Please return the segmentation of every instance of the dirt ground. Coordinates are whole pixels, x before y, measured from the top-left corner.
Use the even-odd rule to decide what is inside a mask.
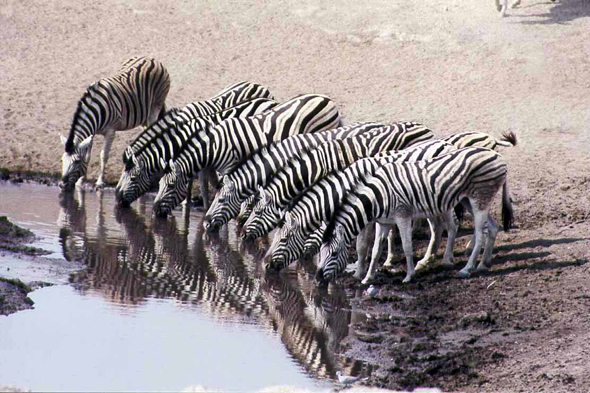
[[[380,273],[377,282],[381,292],[373,299],[360,297],[355,301],[371,315],[369,322],[354,323],[356,334],[345,341],[342,352],[380,366],[367,383],[387,387],[439,386],[448,391],[524,391],[587,392],[590,388],[590,199],[590,0],[528,0],[501,19],[491,0],[357,1],[352,0],[239,2],[213,0],[168,2],[122,1],[31,1],[5,0],[0,3],[0,138],[0,168],[54,173],[61,170],[58,132],[67,135],[78,99],[89,84],[115,71],[125,58],[135,55],[150,55],[164,62],[173,79],[168,106],[178,106],[214,95],[226,85],[245,79],[265,84],[279,101],[307,92],[327,94],[340,104],[346,122],[414,120],[424,123],[441,136],[470,129],[497,135],[510,130],[518,135],[519,145],[501,150],[510,164],[509,182],[515,203],[517,229],[499,236],[491,272],[462,281],[455,276],[466,257],[457,256],[457,270],[424,272],[413,284],[401,286],[401,274]],[[122,167],[119,157],[137,131],[117,134],[107,172],[107,181],[116,182]],[[89,178],[96,179],[101,138],[96,138]],[[342,283],[360,292],[359,284],[344,277]],[[462,237],[458,249],[466,244]]]

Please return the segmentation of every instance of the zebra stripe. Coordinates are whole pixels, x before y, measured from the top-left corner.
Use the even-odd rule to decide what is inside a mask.
[[[456,147],[457,149],[465,147],[481,147],[496,150],[499,146],[506,147],[516,146],[517,142],[516,135],[512,132],[506,132],[502,134],[502,138],[499,140],[488,134],[479,132],[465,132],[461,133],[457,133],[449,136],[443,140],[450,143]]]
[[[311,133],[334,128],[340,123],[340,114],[334,102],[326,96],[307,94],[292,99],[264,113],[245,119],[227,119],[207,133],[200,131],[191,137],[185,150],[172,162],[167,166],[166,173],[160,181],[160,188],[154,203],[154,211],[157,215],[165,216],[186,197],[188,178],[206,168],[213,169],[224,175],[232,171],[243,161],[265,146],[299,133]]]
[[[149,126],[165,113],[165,102],[170,86],[170,81],[168,73],[162,64],[156,60],[143,57],[135,57],[125,61],[115,76],[104,78],[89,86],[78,103],[77,109],[74,115],[68,139],[59,134],[66,151],[62,156],[62,176],[60,187],[69,190],[86,175],[93,139],[96,134],[102,135],[106,138],[101,155],[101,168],[96,187],[104,186],[104,173],[109,153],[116,131],[130,130],[140,125]]]
[[[411,122],[403,122],[383,127],[354,137],[328,142],[308,151],[300,157],[295,159],[281,171],[277,173],[270,183],[261,191],[261,199],[244,225],[245,234],[244,241],[253,240],[267,233],[276,226],[280,218],[280,210],[307,187],[311,186],[332,171],[341,170],[359,159],[372,156],[385,151],[402,149],[412,145],[433,138],[432,131],[420,124]]]
[[[125,151],[123,160],[125,165],[115,191],[117,202],[123,206],[127,206],[149,190],[164,168],[161,162],[166,162],[180,155],[190,138],[198,131],[208,132],[210,128],[229,118],[246,118],[265,111],[278,104],[269,98],[256,98],[203,117],[191,118],[188,113],[197,105],[191,104],[181,110],[172,110],[163,118],[144,131]]]
[[[316,278],[323,283],[327,283],[345,269],[348,257],[348,247],[353,238],[369,223],[374,220],[389,226],[396,224],[399,228],[407,264],[407,275],[403,282],[409,282],[414,274],[411,235],[412,219],[420,217],[432,217],[443,216],[452,221],[452,208],[466,197],[472,205],[475,222],[476,242],[468,263],[460,273],[463,277],[468,276],[473,269],[483,241],[483,228],[486,222],[491,230],[498,226],[488,213],[491,204],[495,195],[505,182],[508,168],[500,154],[490,149],[467,147],[436,158],[412,163],[389,163],[362,181],[348,193],[326,229],[320,253],[320,262]],[[494,233],[488,239],[480,266],[484,266],[490,261],[495,237]],[[449,230],[447,252],[451,252],[456,231]],[[510,222],[512,217],[503,217],[505,223]],[[503,198],[503,205],[508,204],[507,198]],[[507,211],[503,207],[503,215]]]
[[[439,139],[418,144],[400,151],[391,151],[380,154],[376,157],[365,158],[355,162],[345,169],[330,174],[301,193],[287,206],[285,217],[276,233],[268,253],[271,259],[267,269],[278,271],[302,257],[303,253],[310,256],[315,254],[321,244],[324,228],[320,224],[330,221],[334,212],[340,205],[345,195],[364,178],[375,173],[383,165],[394,162],[413,162],[436,157],[454,151],[454,146]]]
[[[216,230],[238,214],[242,202],[256,191],[257,187],[266,185],[273,175],[283,168],[289,160],[302,154],[305,149],[315,147],[324,142],[356,136],[379,127],[384,127],[382,123],[356,123],[331,130],[309,134],[294,135],[284,140],[266,147],[251,157],[233,172],[223,178],[223,185],[217,194],[204,219],[205,230]]]

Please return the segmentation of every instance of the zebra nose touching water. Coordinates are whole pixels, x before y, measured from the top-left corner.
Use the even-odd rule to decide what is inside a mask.
[[[165,114],[165,101],[170,88],[170,79],[167,71],[159,61],[142,57],[135,57],[125,61],[115,76],[101,79],[87,88],[79,102],[73,119],[68,137],[66,138],[60,134],[60,139],[65,149],[62,158],[62,175],[58,186],[65,190],[71,190],[76,185],[80,185],[86,175],[94,137],[98,134],[103,135],[105,140],[100,156],[100,172],[96,185],[97,189],[104,187],[104,176],[105,168],[116,131],[129,130],[141,125],[148,126]]]

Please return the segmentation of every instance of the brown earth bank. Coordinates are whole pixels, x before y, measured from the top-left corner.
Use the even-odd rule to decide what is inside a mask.
[[[126,58],[136,55],[154,56],[165,64],[173,80],[167,106],[177,106],[213,96],[228,84],[247,79],[266,85],[280,101],[302,93],[325,93],[339,103],[346,122],[414,120],[426,124],[440,137],[462,131],[483,131],[499,137],[503,131],[515,131],[519,140],[517,147],[501,149],[510,165],[509,181],[515,207],[517,228],[498,237],[491,271],[462,281],[456,274],[467,258],[458,255],[455,270],[434,269],[418,276],[413,284],[401,285],[402,274],[380,273],[375,284],[381,289],[375,298],[357,297],[355,307],[365,309],[370,319],[353,323],[355,334],[344,341],[342,353],[380,366],[366,383],[389,387],[440,386],[449,391],[523,391],[586,392],[590,390],[590,299],[590,274],[587,262],[590,258],[590,44],[590,0],[526,1],[500,19],[492,0],[356,1],[351,0],[246,2],[210,1],[189,2],[97,1],[24,2],[9,0],[0,3],[1,74],[0,95],[0,167],[13,171],[60,172],[62,150],[57,133],[67,134],[78,99],[89,84],[115,71]],[[122,168],[120,157],[125,146],[137,135],[138,130],[117,134],[107,169],[107,180],[115,183]],[[89,169],[89,179],[96,179],[102,138],[98,137]],[[352,291],[362,293],[362,286],[346,276],[340,282]],[[456,249],[466,246],[463,237]],[[415,252],[421,255],[421,242]]]

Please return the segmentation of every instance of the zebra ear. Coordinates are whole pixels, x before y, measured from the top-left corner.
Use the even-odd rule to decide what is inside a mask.
[[[67,142],[67,138],[65,138],[60,132],[59,134],[60,140],[63,146],[65,146]]]
[[[344,236],[344,227],[341,225],[336,225],[334,232],[334,239],[338,241],[339,242],[343,240]]]
[[[168,165],[172,172],[176,173],[176,166],[173,160],[171,158]]]
[[[260,193],[261,199],[264,204],[268,204],[270,201],[270,197],[268,193],[261,187],[260,189]]]
[[[324,230],[326,230],[328,226],[326,222],[324,221],[322,221],[319,228],[321,230],[324,232],[326,231]]]
[[[284,212],[286,211],[281,210],[281,216],[283,216],[285,221],[285,224],[290,227],[292,226],[293,222],[293,220],[289,211]]]
[[[89,148],[92,144],[93,140],[93,136],[92,135],[82,140],[78,145],[78,149],[82,151],[85,150],[89,149]]]

